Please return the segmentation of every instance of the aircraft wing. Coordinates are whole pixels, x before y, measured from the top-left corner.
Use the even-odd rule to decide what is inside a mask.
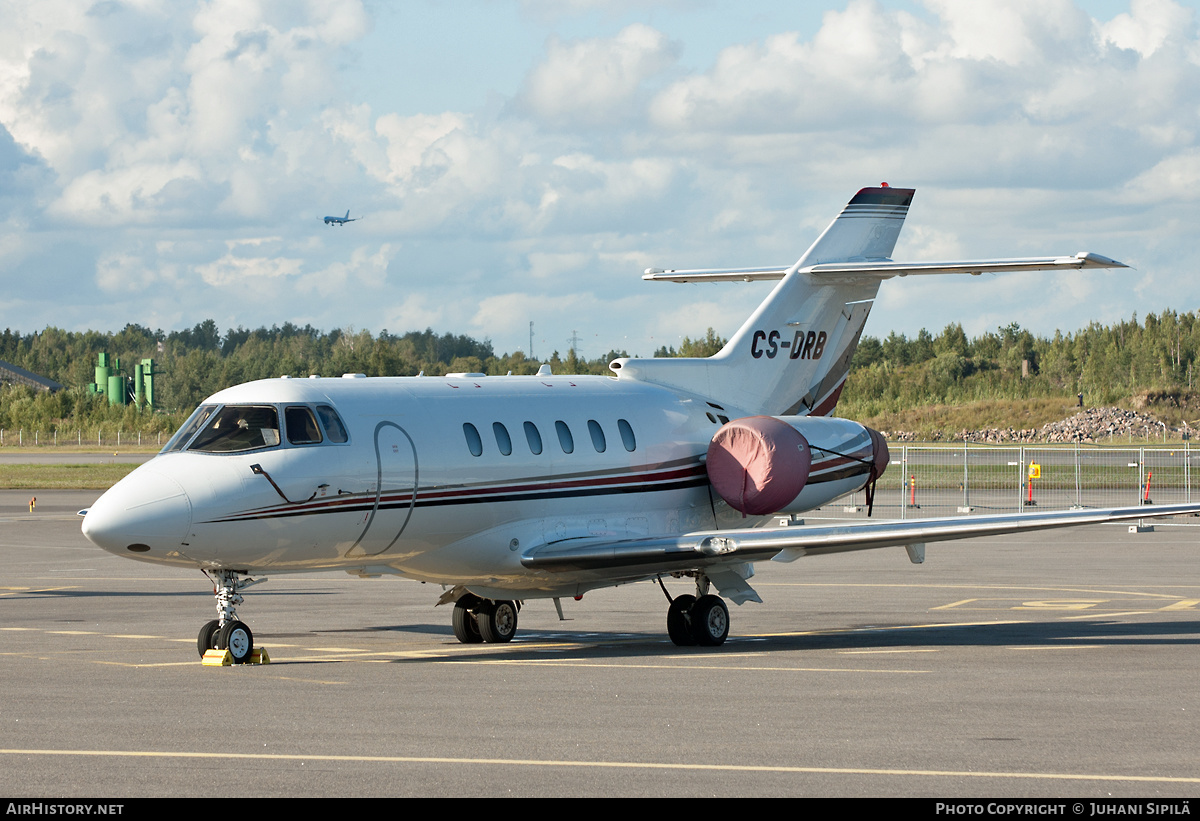
[[[1110,268],[1126,268],[1125,264],[1094,253],[1081,252],[1074,255],[1006,259],[935,262],[898,262],[892,261],[823,263],[797,269],[801,272],[819,277],[874,276],[882,279],[898,276],[944,274],[971,274],[1048,270]],[[696,282],[779,280],[790,270],[790,266],[757,268],[668,270],[654,268],[646,269],[642,279],[649,281]]]
[[[600,543],[571,541],[547,544],[530,550],[522,558],[522,564],[529,569],[552,571],[593,571],[643,568],[652,572],[690,569],[728,562],[765,560],[790,561],[806,556],[897,546],[914,546],[926,543],[1158,517],[1200,514],[1200,503],[1103,509],[964,516],[933,519],[856,522],[831,525],[703,531],[664,538],[648,538]]]

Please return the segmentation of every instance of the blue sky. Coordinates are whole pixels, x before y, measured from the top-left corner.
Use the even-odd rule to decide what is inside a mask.
[[[588,358],[615,348],[643,355],[712,326],[729,336],[765,294],[766,284],[650,285],[639,280],[644,267],[729,267],[793,262],[858,188],[883,181],[919,189],[895,257],[940,259],[1096,251],[1137,266],[1131,271],[887,282],[866,329],[879,336],[961,322],[971,335],[1014,321],[1044,334],[1166,309],[1195,310],[1200,293],[1191,252],[1200,215],[1200,40],[1196,4],[1168,0],[784,3],[464,0],[457,2],[157,2],[0,2],[0,282],[0,328],[120,329],[127,321],[170,330],[213,318],[222,328],[293,323],[399,332],[426,327],[492,339],[498,352],[527,349],[529,321],[535,322],[534,355],[566,350],[574,332]],[[341,228],[325,228],[320,217],[348,209],[364,219]]]

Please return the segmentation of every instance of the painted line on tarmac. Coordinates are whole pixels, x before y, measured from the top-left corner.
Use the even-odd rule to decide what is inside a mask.
[[[442,663],[453,664],[481,664],[485,665],[577,667],[613,669],[657,669],[670,670],[693,669],[730,673],[737,672],[792,672],[815,673],[871,673],[894,674],[925,674],[933,672],[929,670],[880,669],[858,668],[791,667],[783,666],[727,667],[710,664],[651,664],[645,663],[629,664],[563,661],[550,659],[532,660],[489,659],[477,660],[461,660],[447,659]]]
[[[1174,599],[1181,597],[1177,594],[1122,590],[1112,590],[1104,588],[1050,587],[1023,585],[950,584],[864,583],[756,582],[756,587],[810,587],[833,588],[875,588],[936,590],[940,589],[997,590],[1056,592],[1114,595],[1137,597]],[[1146,585],[1142,587],[1159,587],[1167,589],[1194,589],[1198,585],[1190,584],[1172,584],[1168,585]]]
[[[1200,777],[1153,776],[1116,774],[938,770],[913,769],[714,764],[632,761],[598,761],[543,759],[475,758],[424,756],[315,755],[218,752],[213,753],[111,750],[11,749],[0,748],[0,755],[23,756],[66,756],[104,758],[138,758],[326,762],[348,762],[386,764],[435,764],[575,768],[738,772],[758,773],[908,776],[950,778],[1086,781],[1180,784],[1200,784]]]
[[[1062,621],[1072,620],[1106,618],[1110,618],[1139,615],[1149,615],[1160,611],[1150,610],[1138,610],[1134,611],[1126,611],[1120,612],[1100,611],[1087,613],[1082,615],[1066,616],[1062,617]]]
[[[0,597],[51,593],[63,591],[79,589],[79,586],[61,586],[57,587],[28,588],[12,587],[0,588],[0,593]],[[0,628],[1,629],[16,629],[14,628]]]
[[[1062,645],[1040,646],[1018,645],[1007,646],[1005,649],[1022,652],[1031,651],[1045,651],[1099,649],[1103,649],[1106,645],[1092,644],[1077,644],[1075,645]]]

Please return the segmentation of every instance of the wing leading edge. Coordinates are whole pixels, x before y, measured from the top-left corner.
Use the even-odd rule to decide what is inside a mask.
[[[947,274],[959,274],[980,275],[984,273],[1074,269],[1125,268],[1129,266],[1114,260],[1088,251],[1069,256],[1037,257],[1007,259],[934,262],[898,262],[892,261],[823,263],[796,269],[800,272],[818,277],[873,276],[883,279],[897,276]],[[669,270],[651,268],[646,270],[642,279],[649,281],[692,282],[781,280],[792,268],[783,266],[756,268]]]
[[[553,572],[580,571],[622,571],[665,572],[706,567],[717,564],[766,560],[791,561],[806,556],[899,546],[915,546],[927,543],[1159,517],[1200,514],[1200,503],[1157,506],[955,517],[933,520],[916,520],[776,528],[695,532],[667,538],[653,538],[596,543],[560,542],[534,548],[521,557],[522,564],[529,569]]]

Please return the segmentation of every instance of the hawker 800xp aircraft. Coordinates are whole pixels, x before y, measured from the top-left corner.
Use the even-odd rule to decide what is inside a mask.
[[[862,189],[795,264],[781,267],[647,272],[644,279],[656,281],[779,280],[771,292],[719,353],[708,359],[616,359],[609,377],[552,375],[546,367],[537,376],[345,377],[261,380],[220,391],[201,405],[158,455],[107,491],[86,514],[82,530],[92,542],[115,554],[147,562],[202,569],[215,581],[218,616],[199,631],[198,650],[227,649],[238,662],[251,656],[253,633],[236,615],[241,590],[269,574],[337,569],[364,576],[387,574],[444,585],[440,603],[453,603],[453,632],[462,643],[510,641],[525,601],[577,597],[592,589],[656,579],[668,597],[667,632],[676,644],[721,645],[729,630],[726,602],[762,601],[750,585],[754,562],[901,545],[919,562],[926,542],[1197,511],[1200,505],[961,517],[931,521],[873,522],[824,526],[767,527],[771,514],[803,512],[865,487],[869,499],[890,458],[881,434],[832,415],[880,281],[892,276],[1126,267],[1095,254],[1006,260],[900,263],[889,260],[914,191],[885,187]],[[695,591],[670,597],[663,578],[692,579]]]

